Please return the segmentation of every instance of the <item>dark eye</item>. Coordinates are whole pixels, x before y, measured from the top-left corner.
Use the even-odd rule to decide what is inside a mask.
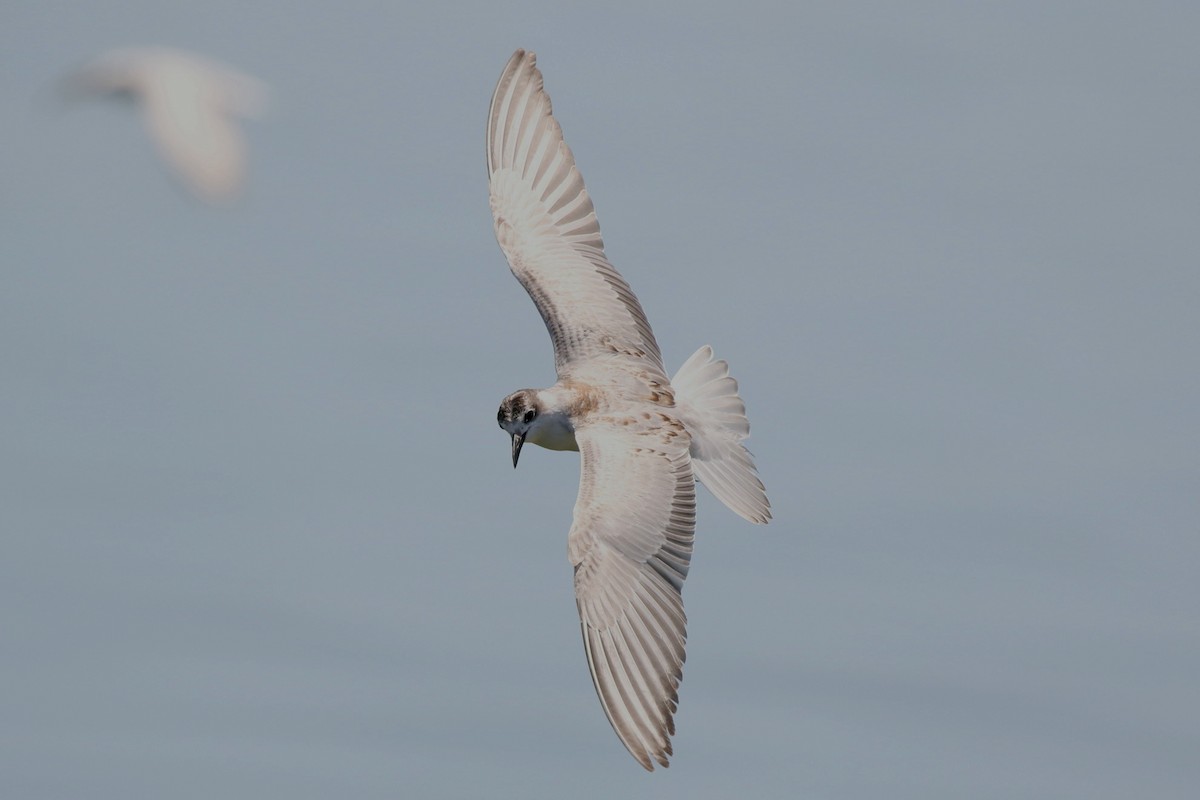
[[[535,411],[531,409],[525,412],[523,420],[526,424],[531,423],[536,415]]]

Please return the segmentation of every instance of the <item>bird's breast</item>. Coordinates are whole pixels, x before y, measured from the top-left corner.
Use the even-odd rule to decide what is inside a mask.
[[[567,420],[556,415],[551,415],[542,419],[537,428],[530,431],[528,441],[547,449],[565,451],[579,451],[573,428]]]

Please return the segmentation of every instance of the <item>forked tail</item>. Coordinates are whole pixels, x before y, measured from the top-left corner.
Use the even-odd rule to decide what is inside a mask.
[[[753,523],[764,524],[771,520],[770,506],[764,487],[757,475],[753,457],[741,442],[748,437],[750,428],[736,380],[730,376],[727,362],[715,359],[711,347],[705,345],[694,353],[681,367],[671,381],[675,393],[676,411],[692,436],[690,452],[696,477],[720,500],[733,511]]]

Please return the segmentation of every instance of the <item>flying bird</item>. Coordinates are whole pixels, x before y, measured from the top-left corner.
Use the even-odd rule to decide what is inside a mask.
[[[143,121],[160,156],[194,194],[210,203],[228,201],[238,193],[244,180],[246,143],[235,117],[257,117],[265,107],[267,90],[264,83],[217,62],[181,50],[157,47],[135,47],[110,50],[67,77],[65,89],[68,96],[113,95],[134,100],[140,107]]]
[[[502,399],[498,414],[499,426],[510,434],[514,468],[525,443],[580,452],[582,477],[567,542],[587,663],[602,706],[620,741],[643,767],[668,766],[685,649],[686,621],[680,592],[690,564],[695,524],[695,481],[699,480],[729,508],[751,522],[764,524],[772,517],[765,491],[744,441],[750,428],[736,382],[708,345],[700,348],[668,379],[656,340],[636,295],[606,257],[594,207],[552,110],[534,54],[518,49],[505,68],[491,100],[486,141],[491,206],[497,239],[514,275],[530,295],[548,329],[553,344],[557,382],[547,389],[522,389]]]

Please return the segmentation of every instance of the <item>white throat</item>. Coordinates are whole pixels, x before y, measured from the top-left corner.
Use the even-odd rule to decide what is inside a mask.
[[[526,436],[526,441],[551,450],[564,450],[579,451],[574,432],[574,427],[568,412],[568,408],[571,401],[567,394],[556,387],[536,391],[541,411],[531,425]]]

